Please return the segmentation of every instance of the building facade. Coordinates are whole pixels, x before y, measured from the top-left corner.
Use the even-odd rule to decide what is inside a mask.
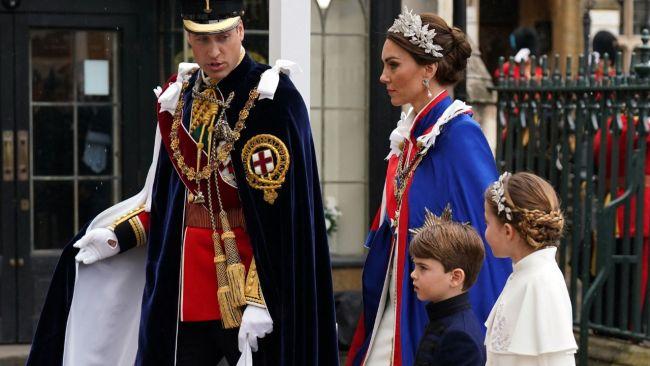
[[[0,343],[29,342],[36,325],[52,272],[62,248],[97,212],[139,191],[150,163],[155,127],[155,97],[151,89],[161,84],[174,72],[179,62],[192,60],[179,15],[180,1],[88,1],[64,0],[48,3],[33,0],[3,1],[0,5],[0,66],[6,75],[0,93],[0,116],[3,146],[1,195],[0,248]],[[332,253],[360,255],[368,219],[368,58],[369,0],[314,1],[311,5],[311,62],[309,66],[311,83],[310,113],[324,197],[343,213],[330,237]],[[261,62],[269,63],[269,4],[267,0],[247,0],[244,20],[246,31],[244,45],[251,56]]]
[[[59,0],[53,3],[34,0],[3,0],[0,4],[0,68],[3,72],[0,90],[0,128],[2,132],[0,204],[0,343],[30,342],[61,247],[98,212],[140,190],[150,163],[155,123],[153,87],[162,84],[181,61],[191,61],[191,54],[179,17],[179,1],[127,0]],[[338,217],[337,230],[330,235],[331,252],[337,257],[361,258],[368,224],[378,206],[382,189],[389,135],[399,117],[399,109],[392,107],[378,79],[382,68],[380,57],[386,31],[404,4],[419,12],[432,10],[452,23],[454,4],[464,4],[467,33],[476,50],[468,72],[469,102],[481,108],[478,117],[490,139],[494,134],[495,112],[489,108],[494,101],[487,87],[499,56],[510,54],[506,38],[519,24],[533,27],[539,32],[543,50],[550,53],[575,54],[583,49],[582,19],[586,10],[592,17],[591,33],[601,28],[618,31],[624,45],[639,43],[636,35],[650,20],[648,1],[459,0],[304,0],[311,2],[310,116],[325,202],[334,202],[342,215]],[[246,0],[245,47],[256,60],[269,63],[269,0]],[[352,274],[358,283],[358,270]]]

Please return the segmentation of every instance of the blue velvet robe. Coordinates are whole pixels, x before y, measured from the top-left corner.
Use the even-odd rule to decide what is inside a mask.
[[[454,221],[470,222],[484,240],[484,190],[498,178],[495,162],[488,144],[477,122],[472,119],[470,114],[461,114],[444,125],[435,143],[428,151],[413,174],[399,209],[399,238],[395,246],[397,265],[397,298],[395,322],[394,365],[413,365],[416,349],[428,320],[425,304],[417,299],[409,274],[415,268],[407,250],[411,238],[407,230],[422,227],[426,209],[437,215],[441,214],[446,205],[451,205]],[[346,365],[361,365],[366,356],[376,320],[383,308],[379,309],[385,281],[395,236],[395,228],[390,224],[395,218],[394,178],[399,157],[393,156],[389,159],[385,187],[384,207],[385,213],[383,220],[376,220],[366,241],[369,251],[363,271],[363,310]],[[503,287],[512,269],[510,259],[496,259],[486,242],[486,257],[476,283],[470,290],[471,304],[479,320],[484,322]],[[445,91],[425,107],[411,129],[411,143],[406,143],[403,154],[416,147],[416,138],[428,132],[452,102]]]
[[[318,175],[307,110],[299,93],[287,77],[282,74],[274,99],[257,100],[231,155],[239,192],[264,297],[274,324],[273,332],[259,341],[259,350],[254,355],[255,365],[338,365],[338,353],[330,263]],[[146,267],[146,280],[143,297],[136,365],[173,365],[176,345],[176,329],[178,318],[179,288],[185,189],[166,151],[160,151],[153,189]],[[27,365],[61,365],[67,317],[74,292],[74,256],[77,250],[70,245],[80,237],[84,230],[64,250],[54,275]],[[288,149],[291,160],[284,185],[277,190],[278,197],[273,205],[263,200],[263,192],[249,186],[246,181],[244,164],[241,157],[242,148],[249,139],[260,134],[270,134],[282,140]],[[235,96],[226,114],[232,128],[250,92],[259,82],[261,74],[269,66],[256,63],[246,55],[242,61],[219,85],[224,95],[234,90]],[[191,105],[191,84],[183,97],[187,106]],[[189,80],[192,85],[196,74]]]

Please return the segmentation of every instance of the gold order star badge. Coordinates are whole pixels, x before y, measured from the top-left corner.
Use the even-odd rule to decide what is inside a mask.
[[[278,196],[277,189],[281,188],[286,176],[290,162],[290,156],[286,145],[278,138],[269,134],[261,134],[253,137],[247,141],[242,151],[242,160],[246,169],[246,179],[249,185],[255,189],[264,191],[264,200],[270,204],[274,203]]]

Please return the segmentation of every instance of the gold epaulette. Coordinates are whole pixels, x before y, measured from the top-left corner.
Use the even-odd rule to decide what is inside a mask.
[[[253,259],[251,262],[247,276],[246,284],[245,289],[245,297],[247,304],[266,308],[266,304],[263,296],[258,274],[256,268],[255,260]]]

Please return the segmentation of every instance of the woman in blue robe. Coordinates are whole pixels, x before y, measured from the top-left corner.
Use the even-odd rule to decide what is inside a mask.
[[[493,155],[478,123],[472,119],[471,108],[461,101],[452,101],[446,90],[461,79],[472,49],[462,31],[449,27],[443,19],[431,13],[413,14],[405,8],[388,32],[382,53],[384,67],[380,80],[386,87],[394,106],[410,104],[412,108],[400,120],[390,137],[391,145],[382,201],[366,242],[369,250],[363,272],[363,309],[346,365],[389,366],[412,366],[418,344],[428,321],[425,304],[416,298],[409,274],[414,268],[408,250],[410,239],[409,230],[423,225],[426,209],[438,215],[450,204],[455,221],[468,222],[482,235],[485,229],[483,192],[498,176]],[[470,291],[472,306],[480,321],[485,321],[512,268],[509,260],[496,259],[486,244],[486,258],[476,283]]]

